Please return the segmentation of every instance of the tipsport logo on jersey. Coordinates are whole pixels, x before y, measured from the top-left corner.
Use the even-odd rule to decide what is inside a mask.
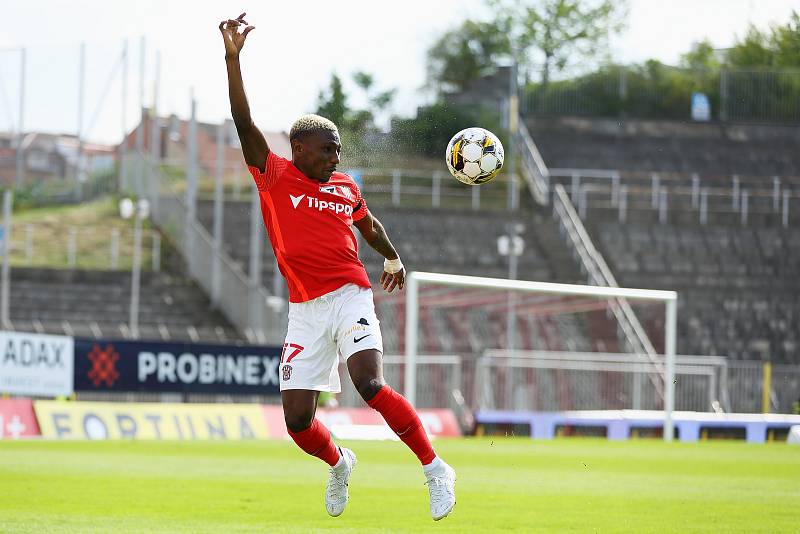
[[[297,196],[289,194],[289,196],[293,206],[296,210],[300,205],[305,205],[309,208],[315,209],[321,212],[327,210],[329,210],[337,214],[343,213],[348,216],[352,216],[353,208],[351,205],[347,204],[329,201],[319,199],[315,197],[305,195],[305,194]]]

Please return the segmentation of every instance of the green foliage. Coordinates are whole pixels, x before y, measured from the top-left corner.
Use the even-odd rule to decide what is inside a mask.
[[[92,174],[86,181],[82,183],[79,197],[77,186],[73,178],[54,178],[42,180],[29,181],[14,190],[14,210],[65,204],[73,204],[90,201],[99,197],[116,191],[117,185],[117,172],[114,168]]]
[[[569,65],[580,61],[601,59],[607,50],[609,36],[622,30],[627,13],[627,3],[619,0],[606,0],[591,2],[584,0],[541,0],[536,2],[523,0],[489,0],[489,4],[503,21],[502,25],[508,27],[512,36],[515,56],[523,72],[533,67],[535,62],[539,61],[541,86],[546,87],[553,71],[559,72]]]
[[[346,127],[346,120],[350,114],[350,110],[347,103],[347,97],[344,92],[342,82],[338,74],[332,74],[327,93],[322,91],[319,92],[316,113],[331,120],[340,128]]]
[[[416,118],[406,119],[394,118],[391,133],[395,145],[408,153],[434,157],[442,156],[450,139],[454,134],[462,129],[473,126],[480,126],[493,132],[501,138],[501,142],[507,143],[507,136],[501,126],[501,122],[496,112],[480,107],[472,107],[454,106],[443,103],[437,103],[418,110]]]
[[[320,91],[318,98],[316,113],[332,120],[339,128],[343,132],[347,131],[358,136],[375,129],[375,116],[379,113],[384,112],[392,102],[395,95],[395,89],[379,92],[374,91],[374,79],[372,75],[361,70],[353,74],[353,81],[365,94],[369,103],[368,108],[364,109],[353,109],[348,104],[348,98],[344,91],[341,78],[336,74],[332,74],[330,83],[327,91]]]
[[[530,112],[546,115],[561,114],[608,116],[630,116],[668,119],[673,118],[687,118],[691,107],[692,92],[702,92],[709,96],[714,114],[718,112],[719,96],[717,90],[719,86],[719,71],[694,71],[672,67],[651,59],[644,64],[632,67],[606,66],[588,74],[567,80],[552,82],[546,87],[534,84],[527,87],[528,108]]]
[[[791,16],[790,21],[785,25],[774,28],[772,34],[772,46],[775,51],[775,66],[787,68],[793,68],[800,67],[800,13],[794,11]]]
[[[699,70],[712,70],[719,69],[720,63],[712,43],[706,39],[702,41],[694,43],[689,51],[681,56],[681,66],[688,69]]]
[[[767,35],[751,24],[746,35],[743,40],[737,42],[727,53],[727,62],[731,65],[739,67],[763,67],[772,66],[774,54],[769,45],[769,39]]]
[[[599,59],[606,53],[609,35],[621,30],[626,13],[626,1],[604,0],[597,3],[584,0],[487,0],[488,5],[495,17],[488,21],[466,20],[458,27],[443,34],[428,51],[428,84],[442,92],[463,90],[474,80],[492,73],[501,61],[515,60],[525,80],[536,70],[540,71],[540,79],[545,87],[549,81],[552,72],[562,70],[570,64],[587,59]]]
[[[630,67],[604,66],[591,73],[558,82],[530,84],[525,89],[527,111],[539,114],[563,114],[640,117],[670,119],[685,119],[689,117],[693,92],[702,92],[709,98],[713,117],[735,120],[800,120],[800,73],[775,70],[800,66],[800,15],[793,13],[788,23],[763,32],[752,25],[745,36],[723,54],[715,50],[709,41],[696,42],[689,51],[681,57],[681,67],[671,67],[654,60]]]
[[[769,31],[762,31],[751,24],[745,37],[737,42],[727,53],[727,63],[732,66],[739,67],[767,67],[790,68],[800,67],[800,13],[794,11],[786,24],[772,26]]]
[[[488,22],[464,21],[459,27],[444,33],[431,47],[428,52],[427,72],[429,84],[434,87],[441,93],[464,90],[472,81],[493,73],[499,61],[511,55],[511,44],[508,33],[502,19]]]

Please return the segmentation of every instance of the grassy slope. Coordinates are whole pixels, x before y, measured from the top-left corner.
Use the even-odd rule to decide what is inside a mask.
[[[0,532],[178,531],[183,532],[305,532],[333,530],[355,532],[407,532],[433,529],[444,532],[621,532],[796,532],[800,494],[800,450],[781,444],[756,446],[740,443],[665,444],[653,441],[614,442],[574,439],[539,442],[522,439],[484,439],[440,441],[436,448],[458,470],[458,505],[451,516],[435,525],[428,516],[426,486],[412,455],[399,443],[354,443],[360,461],[351,481],[351,503],[342,518],[327,518],[322,501],[327,471],[318,460],[302,455],[292,444],[281,442],[227,443],[89,442],[0,442]]]
[[[130,269],[133,255],[133,221],[120,218],[115,198],[107,197],[90,202],[74,205],[53,206],[24,210],[14,214],[11,246],[12,244],[12,265],[67,268],[67,246],[70,229],[75,228],[78,232],[76,243],[76,263],[78,268],[97,269],[110,269],[110,249],[112,229],[120,231],[118,269]],[[142,243],[142,263],[145,268],[149,268],[152,244],[150,231],[146,222]],[[27,225],[33,225],[33,257],[30,263],[26,257]]]

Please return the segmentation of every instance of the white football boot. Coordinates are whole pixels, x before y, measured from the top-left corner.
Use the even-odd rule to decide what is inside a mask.
[[[447,516],[452,510],[456,502],[454,485],[456,480],[456,474],[454,470],[442,460],[438,458],[433,462],[438,462],[438,465],[432,466],[432,469],[426,469],[426,485],[428,486],[430,498],[430,510],[432,518],[437,521]]]
[[[339,449],[343,460],[338,467],[330,467],[330,474],[326,489],[325,498],[326,508],[329,515],[336,517],[342,514],[348,501],[348,484],[350,476],[357,462],[355,453],[349,449],[341,447]]]

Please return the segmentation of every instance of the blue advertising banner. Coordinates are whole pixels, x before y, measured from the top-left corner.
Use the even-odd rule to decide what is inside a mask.
[[[173,392],[190,393],[279,395],[279,370],[281,354],[281,347],[220,345],[206,344],[103,340],[89,340],[76,338],[74,348],[74,391]]]

